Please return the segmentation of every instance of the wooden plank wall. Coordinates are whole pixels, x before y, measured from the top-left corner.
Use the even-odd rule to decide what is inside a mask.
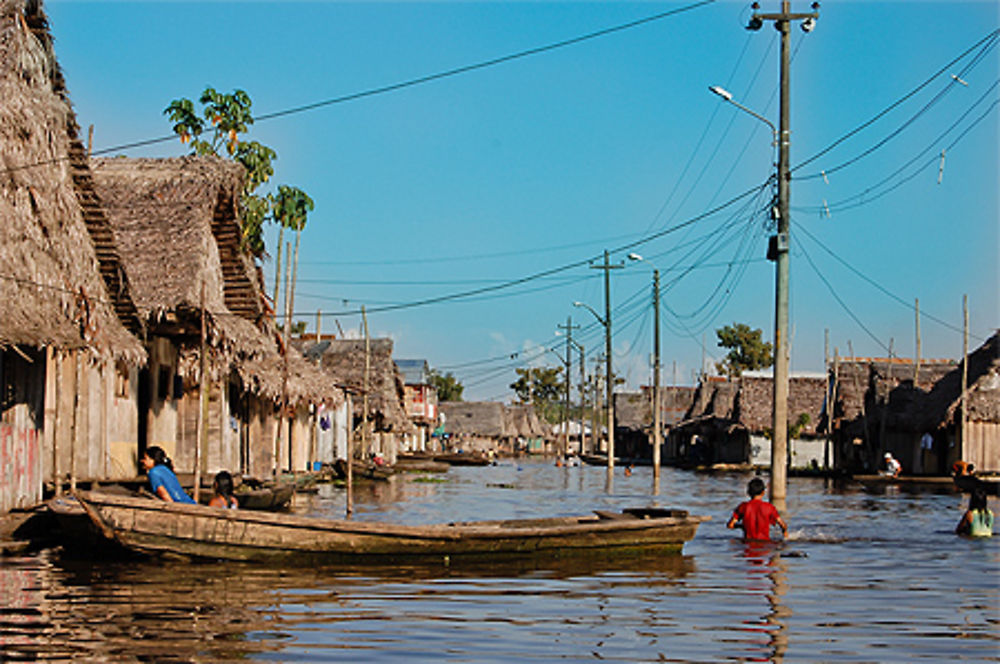
[[[133,367],[118,367],[113,363],[93,363],[83,352],[50,352],[47,356],[44,401],[45,424],[41,438],[41,460],[43,477],[49,482],[56,476],[65,479],[72,476],[79,480],[102,480],[137,476],[136,454],[138,447],[138,371]]]
[[[0,513],[6,512],[12,509],[29,507],[41,501],[43,481],[41,457],[42,455],[39,432],[25,415],[27,410],[19,407],[12,410],[21,412],[12,415],[13,423],[0,423]]]
[[[992,472],[1000,472],[1000,423],[977,421],[968,421],[966,430],[968,438],[963,447],[962,459],[973,464],[979,473]]]

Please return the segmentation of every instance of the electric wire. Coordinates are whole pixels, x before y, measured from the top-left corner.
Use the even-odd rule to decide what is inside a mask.
[[[1000,29],[995,29],[964,51],[958,56],[939,69],[907,94],[897,100],[865,122],[846,133],[818,152],[791,168],[789,172],[793,173],[823,156],[841,144],[870,126],[917,94],[932,83],[939,77],[975,50],[997,39]],[[822,177],[823,173],[822,172],[795,178],[801,180]]]
[[[384,94],[491,67],[570,46],[642,26],[690,11],[716,2],[718,0],[702,0],[691,4],[668,10],[649,16],[563,40],[475,63],[386,85],[260,115],[254,118],[255,123],[289,116],[321,108]],[[121,144],[92,151],[94,156],[127,151],[133,149],[176,140],[177,134]],[[70,157],[59,157],[23,165],[7,167],[1,170],[6,173],[63,161]]]
[[[807,206],[792,208],[799,211],[812,212],[838,212],[856,208],[874,202],[913,179],[939,160],[938,154],[934,154],[907,176],[884,190],[875,194],[871,193],[890,181],[911,166],[928,152],[937,149],[937,145],[962,123],[972,111],[984,101],[1000,83],[998,78],[970,107],[941,134],[924,149],[889,175],[873,185],[868,186],[860,192],[823,206]],[[956,145],[997,107],[1000,99],[994,99],[992,103],[957,136],[943,148],[944,153],[950,150]]]
[[[818,277],[827,288],[833,297],[841,307],[869,337],[875,341],[875,343],[888,353],[891,354],[889,347],[878,338],[871,330],[853,311],[839,295],[833,287],[833,286],[820,270],[802,244],[796,241],[796,245],[803,255]]]
[[[798,231],[802,232],[828,254],[851,272],[887,296],[911,311],[916,311],[916,306],[886,288],[853,266],[826,245],[807,229],[805,225],[793,219],[792,222]],[[921,318],[926,318],[937,323],[942,326],[959,333],[964,333],[963,328],[955,325],[939,317],[933,315],[925,311],[920,311]],[[986,339],[970,333],[972,337],[982,342]]]

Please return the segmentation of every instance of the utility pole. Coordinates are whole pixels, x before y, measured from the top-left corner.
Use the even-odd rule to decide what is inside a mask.
[[[580,396],[580,429],[579,454],[581,458],[585,452],[585,402],[586,378],[585,353],[583,345],[576,344],[580,354],[579,358],[580,370],[580,382],[579,386]]]
[[[609,252],[605,249],[603,264],[589,266],[593,269],[600,269],[604,271],[605,309],[605,315],[603,321],[605,332],[607,423],[608,432],[607,445],[607,467],[609,475],[613,472],[615,451],[614,436],[613,378],[612,365],[612,329],[610,283],[610,270],[624,268],[624,263],[613,264],[609,263]]]
[[[659,282],[659,271],[656,265],[636,253],[630,253],[627,257],[631,260],[646,262],[653,268],[653,295],[652,299],[654,314],[654,356],[652,402],[653,426],[652,453],[654,492],[658,486],[660,474],[660,461],[662,437],[660,383],[660,331],[659,298],[660,293]]]
[[[654,267],[653,281],[654,334],[653,419],[654,432],[653,441],[653,465],[654,483],[659,482],[661,467],[662,423],[662,411],[660,381],[661,366],[660,345],[660,322],[659,299],[660,289],[659,270]]]
[[[778,168],[777,235],[772,239],[776,269],[775,320],[775,351],[773,393],[771,475],[770,495],[772,502],[784,503],[787,493],[787,438],[789,371],[788,337],[789,327],[789,230],[790,176],[789,169],[790,147],[790,29],[792,21],[801,20],[803,30],[808,33],[814,28],[820,4],[813,2],[811,13],[791,13],[789,0],[782,0],[781,13],[759,15],[757,2],[752,5],[754,10],[747,29],[759,30],[763,21],[772,21],[781,35],[780,62],[780,113],[778,138]]]
[[[564,458],[569,453],[569,422],[570,400],[571,378],[570,380],[572,355],[572,331],[574,327],[572,324],[571,316],[568,316],[566,326],[558,325],[557,327],[566,331],[565,390],[563,426],[563,439],[562,454]]]

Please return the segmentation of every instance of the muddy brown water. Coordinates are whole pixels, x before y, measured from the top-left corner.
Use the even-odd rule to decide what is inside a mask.
[[[786,514],[791,530],[789,541],[771,546],[747,546],[724,527],[730,511],[743,498],[748,474],[707,475],[664,469],[658,495],[653,495],[650,468],[638,468],[627,478],[620,468],[610,487],[603,467],[557,468],[545,462],[508,462],[492,467],[457,467],[438,475],[403,475],[390,482],[358,487],[354,519],[418,524],[462,520],[564,515],[635,506],[679,507],[714,517],[678,555],[575,561],[549,560],[473,566],[285,567],[158,560],[88,560],[50,549],[0,559],[0,661],[212,662],[217,661],[319,662],[548,662],[553,661],[684,662],[885,662],[1000,661],[1000,537],[979,541],[955,537],[953,531],[966,499],[952,492],[873,490],[814,479],[790,478]],[[299,513],[341,518],[345,506],[343,490],[325,485],[317,495],[298,497],[293,509]]]

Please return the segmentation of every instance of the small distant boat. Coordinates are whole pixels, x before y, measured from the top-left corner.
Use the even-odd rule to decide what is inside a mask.
[[[234,493],[240,508],[244,509],[269,511],[287,508],[296,492],[295,486],[290,484],[280,484],[275,486],[264,486],[254,489],[246,489],[238,488]]]
[[[476,453],[454,453],[450,454],[437,454],[432,457],[434,461],[446,463],[450,465],[463,466],[483,466],[490,465],[494,462],[486,456]]]
[[[853,475],[850,479],[865,486],[895,486],[925,489],[951,489],[955,486],[952,478],[939,476],[913,476],[903,475],[895,477],[889,475],[870,474],[866,475]]]
[[[383,563],[435,559],[456,562],[538,556],[567,557],[604,553],[677,552],[694,536],[699,524],[711,517],[689,515],[687,511],[655,508],[626,509],[621,512],[596,512],[590,516],[466,522],[419,526],[335,520],[240,510],[226,510],[81,491],[74,495],[101,537],[139,553],[176,555],[197,558],[256,561]]]
[[[372,464],[364,465],[356,462],[352,464],[352,479],[358,481],[387,481],[396,473],[391,467]],[[337,478],[343,480],[347,478],[347,462],[343,459],[338,459],[333,463],[333,468]]]
[[[434,461],[431,457],[422,458],[406,457],[408,458],[398,457],[392,468],[398,472],[447,472],[452,465],[444,462]]]

